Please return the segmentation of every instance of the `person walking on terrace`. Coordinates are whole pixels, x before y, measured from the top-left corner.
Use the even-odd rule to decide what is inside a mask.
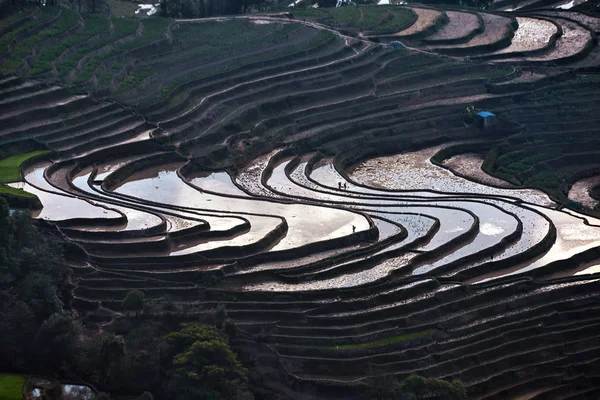
[[[354,232],[355,234],[356,229],[355,225],[352,225],[353,234]]]

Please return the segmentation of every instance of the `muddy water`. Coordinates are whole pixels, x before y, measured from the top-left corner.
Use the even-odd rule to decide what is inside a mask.
[[[334,271],[335,270],[340,271],[344,271],[345,268],[352,266],[360,265],[360,263],[367,262],[371,258],[377,256],[382,256],[386,253],[393,251],[410,244],[406,239],[397,241],[393,244],[380,250],[368,255],[355,258],[349,261],[338,263],[328,267],[320,269],[319,273]],[[401,233],[401,229],[395,225],[375,217],[374,222],[380,232],[379,240],[386,240],[392,238],[392,237]],[[379,279],[376,275],[370,275],[374,280]],[[369,278],[363,278],[361,282],[366,283]]]
[[[498,187],[507,188],[511,188],[515,186],[505,181],[486,174],[481,168],[485,157],[476,153],[466,153],[454,156],[444,161],[443,165],[456,173],[456,175],[466,177],[481,183]]]
[[[467,233],[471,228],[474,222],[474,218],[463,210],[468,210],[480,217],[479,232],[475,240],[467,247],[463,247],[453,254],[439,261],[439,266],[485,248],[499,244],[505,237],[516,229],[518,220],[503,211],[485,204],[474,202],[447,201],[449,202],[427,202],[428,206],[416,207],[412,210],[415,214],[439,215],[441,228],[428,244],[419,250],[427,251],[438,247],[459,236]],[[373,210],[389,210],[390,205],[415,205],[419,203],[410,201],[412,197],[396,196],[397,200],[390,200],[394,197],[390,193],[380,200],[365,199],[353,197],[349,198],[345,197],[346,191],[337,189],[337,194],[329,194],[317,193],[319,200],[324,199],[337,202],[353,202],[346,207],[359,208],[370,214]],[[290,160],[285,160],[274,168],[272,174],[267,181],[267,185],[273,190],[278,190],[281,195],[304,197],[310,197],[312,192],[307,188],[299,186],[286,175],[285,169]],[[418,274],[424,273],[427,265],[417,270]],[[301,163],[297,170],[304,169]]]
[[[600,185],[600,176],[594,176],[592,177],[586,178],[578,181],[574,183],[570,189],[568,194],[568,198],[573,201],[581,203],[584,207],[593,208],[598,204],[598,200],[594,199],[590,194],[590,190],[595,186]]]
[[[474,202],[427,202],[428,205],[420,206],[418,202],[411,202],[412,197],[397,196],[393,201],[393,195],[388,194],[380,200],[365,199],[354,196],[350,198],[343,196],[347,193],[338,189],[337,194],[326,194],[320,193],[316,196],[321,200],[325,199],[337,202],[352,202],[345,207],[355,208],[371,214],[373,211],[402,212],[414,213],[418,215],[430,215],[440,220],[440,228],[428,244],[418,250],[427,251],[432,250],[468,232],[476,221],[464,210],[468,210],[477,215],[481,215],[480,232],[475,242],[463,254],[463,249],[455,255],[461,257],[471,252],[475,252],[489,245],[495,245],[516,228],[516,220],[509,215],[488,205]],[[277,166],[267,181],[270,188],[279,190],[281,195],[289,193],[291,196],[310,197],[312,191],[306,188],[298,186],[295,182],[290,181],[284,170],[289,160]],[[389,208],[393,205],[403,205],[407,208]],[[500,226],[507,221],[509,226]],[[501,234],[507,230],[506,235]]]
[[[315,253],[307,256],[299,257],[289,260],[262,263],[258,265],[235,272],[231,275],[242,275],[246,274],[272,270],[281,270],[288,269],[292,272],[294,268],[305,266],[333,257],[339,256],[349,252],[357,250],[365,247],[369,244],[363,241],[361,244],[338,249]]]
[[[125,231],[146,229],[158,225],[162,223],[162,220],[158,216],[131,208],[110,204],[106,204],[107,206],[119,211],[125,215],[127,219],[127,225],[123,230]],[[88,186],[88,179],[92,171],[83,171],[72,180],[73,185],[84,192],[89,194],[97,198],[99,194]],[[99,202],[94,201],[95,205]]]
[[[107,220],[121,218],[122,216],[116,211],[94,205],[84,200],[62,193],[47,182],[44,177],[44,171],[51,164],[46,163],[38,165],[24,172],[26,182],[22,183],[11,184],[11,186],[21,188],[37,196],[40,200],[43,206],[42,210],[33,212],[33,217],[52,221],[59,221],[80,218],[98,218]]]
[[[179,165],[167,165],[135,174],[114,191],[118,193],[173,206],[204,210],[232,212],[242,215],[256,214],[269,215],[260,218],[269,226],[263,229],[273,230],[283,218],[287,221],[288,231],[286,235],[272,250],[285,250],[297,247],[308,243],[340,237],[351,234],[354,226],[358,232],[369,228],[368,220],[361,215],[342,210],[297,204],[283,204],[251,199],[239,199],[203,193],[184,183],[177,175],[176,170]],[[255,236],[254,241],[261,238]]]
[[[450,254],[432,263],[421,266],[415,269],[413,275],[419,275],[430,272],[451,262],[454,262],[462,258],[488,248],[498,245],[510,234],[516,231],[518,222],[516,218],[496,208],[480,203],[469,203],[468,208],[479,218],[479,222],[478,226],[479,230],[477,236],[469,243],[457,249]]]
[[[443,276],[447,277],[451,277],[458,273],[483,264],[487,262],[495,262],[515,256],[522,253],[532,247],[541,243],[545,236],[549,233],[550,227],[550,223],[539,214],[532,210],[499,201],[488,200],[489,203],[495,204],[516,215],[522,223],[522,233],[519,239],[506,247],[496,252],[489,257],[486,257],[474,262],[469,263]]]
[[[138,204],[122,199],[115,199],[103,193],[98,186],[95,190],[88,185],[89,171],[86,169],[73,179],[73,184],[79,189],[96,198],[103,198],[121,202],[119,203],[131,204],[158,212],[166,219],[167,225],[167,232],[174,232],[204,225],[209,222],[205,220],[205,216],[192,215],[183,213],[177,216],[172,213],[164,213],[165,210],[157,207],[149,207],[142,204]],[[116,205],[112,203],[107,204],[125,214],[128,220],[126,230],[146,229],[161,223],[161,219],[154,214],[129,207],[124,207]]]
[[[555,242],[551,249],[542,256],[535,260],[524,265],[519,265],[509,270],[500,271],[496,273],[479,277],[471,282],[486,282],[497,277],[524,273],[544,266],[555,261],[564,260],[576,254],[592,248],[600,246],[600,227],[590,226],[583,224],[582,219],[564,212],[548,209],[542,207],[530,206],[533,209],[548,216],[556,228],[557,232],[557,237]],[[572,265],[574,270],[578,265]]]
[[[523,201],[544,206],[550,206],[554,203],[543,193],[536,190],[526,189],[503,189],[486,186],[476,183],[455,175],[449,171],[432,164],[429,160],[433,155],[450,144],[446,144],[413,152],[409,152],[395,155],[370,159],[362,162],[349,171],[350,178],[368,186],[399,190],[410,190],[427,189],[438,192],[449,193],[466,193],[470,194],[519,198]]]
[[[387,260],[376,265],[359,272],[346,274],[342,276],[329,279],[306,282],[295,284],[288,284],[273,281],[247,285],[242,288],[245,290],[252,291],[256,290],[267,291],[276,291],[280,292],[293,291],[329,290],[339,288],[345,288],[357,286],[373,282],[379,279],[383,279],[393,271],[407,267],[416,254],[412,253],[407,254]]]
[[[373,213],[370,215],[385,218],[394,222],[398,223],[407,230],[407,236],[405,240],[407,242],[412,242],[432,232],[435,223],[434,219],[426,215],[404,214],[380,213]]]
[[[33,186],[27,183],[8,184],[13,187],[19,188],[37,196],[44,207],[40,210],[36,210],[31,214],[34,218],[52,221],[59,221],[82,218],[83,219],[98,218],[106,220],[121,218],[121,215],[114,211],[104,208],[95,206],[83,200],[40,190]],[[99,229],[106,230],[106,226]]]
[[[261,196],[272,197],[274,194],[262,186],[261,181],[262,172],[267,166],[271,157],[280,151],[280,149],[276,149],[271,152],[257,158],[240,170],[240,171],[236,177],[236,182],[246,190],[256,196]]]
[[[334,189],[338,187],[338,182],[345,183],[348,191],[357,192],[364,194],[385,195],[393,194],[388,191],[382,190],[377,190],[377,186],[383,189],[395,189],[392,187],[382,187],[375,184],[371,185],[367,184],[368,187],[357,185],[350,181],[345,180],[334,167],[332,159],[325,159],[316,164],[310,176],[314,181],[323,186]],[[411,189],[411,193],[402,193],[406,195],[426,197],[434,197],[437,195],[424,191]],[[350,172],[350,177],[352,180],[353,176]],[[362,183],[358,179],[357,182]]]
[[[518,28],[508,47],[489,54],[501,54],[517,52],[525,52],[539,50],[547,46],[552,35],[556,34],[558,31],[557,27],[552,23],[548,21],[536,18],[522,17],[516,17],[518,24]]]
[[[116,160],[111,161],[100,164],[96,166],[97,170],[97,175],[95,176],[95,180],[102,180],[106,178],[109,174],[115,171],[125,165],[131,162],[142,158],[146,158],[151,156],[161,154],[158,152],[141,156],[137,155],[128,157],[123,157]]]
[[[408,230],[410,235],[416,239],[425,235],[433,225],[433,219],[438,219],[440,226],[436,233],[427,243],[420,246],[418,250],[427,251],[435,249],[458,237],[467,233],[476,221],[471,215],[462,210],[438,207],[414,206],[407,207],[392,207],[388,208],[380,207],[374,215],[380,215],[402,224]],[[409,219],[406,214],[412,214],[414,216]],[[394,214],[395,213],[407,213],[405,214]]]
[[[204,173],[201,173],[189,178],[189,181],[196,186],[203,190],[215,193],[226,194],[247,197],[248,195],[243,191],[233,184],[231,176],[226,172],[208,172]]]

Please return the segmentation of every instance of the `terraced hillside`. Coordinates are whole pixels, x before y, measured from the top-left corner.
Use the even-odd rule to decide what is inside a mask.
[[[38,197],[43,207],[32,212],[41,227],[60,233],[69,244],[76,307],[90,329],[117,330],[124,295],[132,288],[142,290],[151,303],[141,317],[194,320],[223,306],[243,333],[235,344],[245,360],[254,363],[264,390],[288,398],[363,398],[367,386],[382,377],[411,375],[462,380],[472,398],[597,398],[600,353],[597,341],[600,242],[597,128],[597,18],[584,14],[550,10],[512,14],[460,9],[390,7],[303,11],[289,15],[218,18],[193,21],[112,19],[78,15],[66,9],[33,9],[1,21],[0,139],[3,158],[44,148],[51,149],[21,163],[23,181],[8,184]],[[464,121],[468,105],[494,111],[500,119],[496,129],[488,133]],[[397,50],[384,43],[398,40],[412,48]]]

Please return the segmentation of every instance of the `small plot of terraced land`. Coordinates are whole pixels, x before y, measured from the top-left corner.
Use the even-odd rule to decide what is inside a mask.
[[[480,14],[484,23],[484,31],[481,33],[475,36],[467,42],[462,44],[450,45],[443,46],[433,45],[435,51],[446,52],[452,52],[452,49],[478,49],[496,45],[502,41],[505,40],[513,35],[513,28],[511,19],[503,16],[488,14]]]
[[[542,19],[523,17],[517,17],[517,21],[519,25],[511,42],[510,46],[489,54],[492,56],[502,54],[518,53],[536,51],[542,50],[550,45],[550,39],[558,33],[558,27],[551,22]]]
[[[448,23],[432,35],[428,36],[426,40],[430,42],[434,41],[439,42],[447,41],[451,40],[456,41],[466,38],[473,34],[478,30],[482,30],[483,26],[477,14],[471,13],[452,11],[445,11],[448,18]]]
[[[581,13],[577,12],[567,11],[562,11],[559,10],[555,11],[539,11],[535,14],[551,16],[554,17],[559,17],[574,20],[592,29],[593,31],[598,32],[600,31],[600,17],[596,17]]]
[[[590,31],[574,22],[558,18],[554,21],[561,26],[562,34],[557,40],[554,47],[544,54],[529,57],[525,56],[521,58],[512,59],[509,61],[527,61],[531,62],[540,61],[554,61],[564,59],[575,56],[583,51],[590,46],[590,42],[592,38]]]
[[[73,268],[74,305],[88,330],[110,330],[119,322],[123,299],[132,287],[141,290],[149,301],[183,307],[189,320],[224,307],[244,336],[235,347],[246,358],[276,360],[279,374],[266,382],[267,390],[286,398],[362,399],[369,383],[382,377],[404,378],[410,374],[462,381],[471,398],[575,398],[582,393],[597,394],[597,322],[600,233],[598,198],[600,79],[571,68],[581,62],[596,63],[591,31],[559,14],[514,14],[520,24],[513,38],[512,14],[492,14],[477,10],[368,6],[293,10],[293,19],[271,14],[193,20],[108,18],[78,14],[66,8],[36,7],[0,25],[1,69],[12,74],[0,76],[0,176],[12,207],[22,206],[21,188],[36,196],[43,207],[31,213],[38,223],[74,244],[66,257]],[[470,107],[495,113],[497,125],[484,129],[467,117]],[[394,32],[412,37],[409,49],[397,49],[380,42]],[[539,51],[536,55],[503,59],[501,65],[475,59],[479,56]],[[54,152],[36,161],[24,143],[33,139]],[[522,60],[561,61],[561,67],[517,68]],[[564,30],[555,45],[543,50],[556,30],[552,20]],[[165,316],[145,309],[147,319]]]
[[[405,29],[394,34],[393,36],[404,37],[409,37],[432,29],[438,24],[442,24],[445,17],[445,13],[432,9],[413,8],[413,10],[417,15],[417,19],[412,25]]]
[[[598,199],[594,198],[591,194],[595,187],[600,186],[600,177],[596,176],[591,177],[583,179],[574,183],[568,193],[568,198],[573,201],[578,203],[585,207],[593,209],[598,203]]]

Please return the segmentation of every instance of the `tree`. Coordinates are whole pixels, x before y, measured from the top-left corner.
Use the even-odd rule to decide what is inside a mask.
[[[79,354],[79,340],[81,333],[81,327],[71,314],[65,313],[57,313],[50,316],[47,320],[43,322],[35,336],[35,351],[40,367],[44,370],[58,370],[63,362],[71,363],[77,359]]]
[[[127,294],[123,301],[123,307],[126,311],[130,311],[135,312],[137,317],[141,310],[143,310],[144,306],[145,297],[144,293],[138,290],[130,290]]]
[[[15,301],[7,302],[3,301],[0,307],[0,339],[0,360],[2,360],[4,365],[9,366],[15,369],[24,369],[27,365],[29,350],[38,326],[36,322],[35,316],[27,304],[21,301]]]
[[[167,390],[173,395],[182,400],[245,399],[253,398],[246,386],[247,380],[247,370],[243,367],[230,347],[224,334],[213,326],[203,325],[196,323],[183,323],[180,331],[169,334],[166,338],[172,360],[173,372]]]
[[[74,358],[80,334],[79,326],[70,314],[64,314],[65,304],[69,304],[71,298],[70,287],[66,280],[70,270],[64,261],[62,245],[56,237],[40,233],[26,213],[17,212],[11,215],[6,201],[0,197],[0,333],[0,359],[4,368],[10,369],[37,370],[49,375],[56,373],[56,369],[64,365],[63,360],[70,361]]]
[[[14,258],[14,226],[12,218],[10,216],[10,212],[8,204],[4,198],[0,197],[0,283],[9,279],[9,272],[14,269],[16,262]]]
[[[115,385],[122,382],[127,378],[122,375],[126,369],[124,365],[126,350],[124,339],[120,336],[110,333],[109,334],[99,335],[87,341],[82,344],[82,355],[79,360],[78,367],[86,375],[91,377],[91,380],[100,385]]]
[[[24,278],[19,288],[19,296],[21,300],[27,303],[33,312],[39,325],[52,314],[58,313],[62,310],[63,304],[59,297],[58,291],[54,281],[47,275],[35,272],[30,274]]]
[[[414,399],[429,398],[436,398],[446,400],[467,400],[467,394],[466,390],[459,381],[448,382],[444,380],[438,379],[425,378],[415,375],[411,375],[401,383],[400,388],[403,392],[415,396]]]

